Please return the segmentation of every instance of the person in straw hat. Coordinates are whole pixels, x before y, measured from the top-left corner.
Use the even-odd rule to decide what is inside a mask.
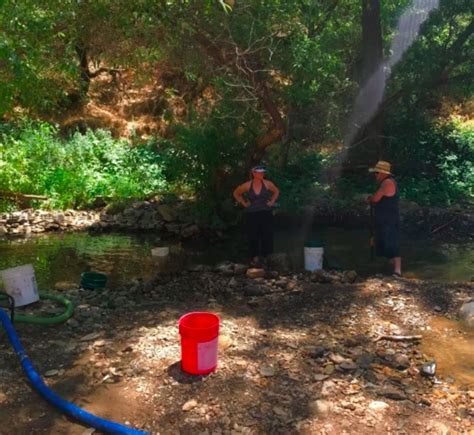
[[[379,184],[378,190],[372,195],[367,198],[367,202],[374,208],[375,216],[375,246],[377,255],[388,258],[393,267],[393,272],[394,276],[401,276],[401,261],[399,241],[399,229],[400,225],[399,208],[399,192],[397,183],[391,172],[391,165],[389,162],[380,160],[374,167],[368,171],[374,173],[376,180]]]

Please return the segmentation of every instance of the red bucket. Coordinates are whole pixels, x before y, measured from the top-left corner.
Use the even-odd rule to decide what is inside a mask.
[[[220,320],[218,316],[214,314],[206,312],[194,312],[182,316],[179,320],[179,331],[181,338],[181,367],[184,372],[194,375],[202,375],[210,373],[216,369],[217,365],[218,339]]]

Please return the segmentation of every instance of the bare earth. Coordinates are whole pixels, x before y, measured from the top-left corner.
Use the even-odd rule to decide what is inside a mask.
[[[454,369],[455,358],[443,360],[442,353],[453,355],[448,343],[474,343],[473,336],[458,326],[451,341],[439,341],[447,348],[439,353],[434,326],[441,319],[452,325],[461,304],[474,296],[474,283],[442,283],[379,277],[361,280],[344,273],[316,274],[267,272],[264,278],[249,278],[242,267],[230,265],[217,271],[200,270],[158,276],[151,282],[135,281],[125,288],[96,291],[77,289],[64,291],[76,304],[75,316],[65,324],[47,328],[17,323],[16,328],[29,356],[50,387],[65,398],[100,416],[153,433],[174,434],[474,434],[474,357]],[[85,434],[98,433],[63,416],[39,397],[28,385],[4,332],[0,329],[0,434]],[[199,309],[219,313],[222,319],[218,371],[204,377],[187,375],[180,371],[180,343],[176,322],[182,314]],[[436,378],[422,377],[418,370],[438,352],[440,357]],[[393,341],[380,336],[423,335],[421,340]],[[43,310],[51,314],[55,307],[43,303]]]

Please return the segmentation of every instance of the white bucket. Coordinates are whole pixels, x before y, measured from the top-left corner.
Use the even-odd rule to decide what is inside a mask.
[[[163,257],[165,257],[169,255],[169,247],[156,247],[151,250],[152,254],[152,256]]]
[[[16,307],[27,305],[35,302],[39,300],[39,297],[33,265],[25,265],[0,271],[0,275],[3,281],[5,289],[5,292],[14,298]]]
[[[322,247],[304,247],[304,264],[305,270],[310,271],[320,270],[323,268],[323,264],[324,248]]]

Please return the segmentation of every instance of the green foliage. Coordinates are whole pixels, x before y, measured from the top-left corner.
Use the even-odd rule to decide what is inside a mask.
[[[84,134],[76,133],[67,140],[60,139],[55,128],[49,124],[26,122],[18,128],[2,124],[0,131],[0,189],[5,191],[47,195],[50,199],[47,205],[57,208],[78,207],[88,206],[97,196],[108,197],[117,200],[130,197],[142,198],[152,193],[165,190],[168,185],[163,173],[163,161],[154,144],[140,145],[131,148],[127,141],[113,139],[109,132],[101,131],[88,131]]]
[[[403,196],[420,204],[445,206],[461,200],[474,200],[474,128],[451,123],[446,125],[433,125],[417,126],[417,130],[411,130],[406,126],[407,135],[400,134],[392,145],[392,149],[397,148],[402,161],[407,164],[399,168],[401,178],[400,189]]]

